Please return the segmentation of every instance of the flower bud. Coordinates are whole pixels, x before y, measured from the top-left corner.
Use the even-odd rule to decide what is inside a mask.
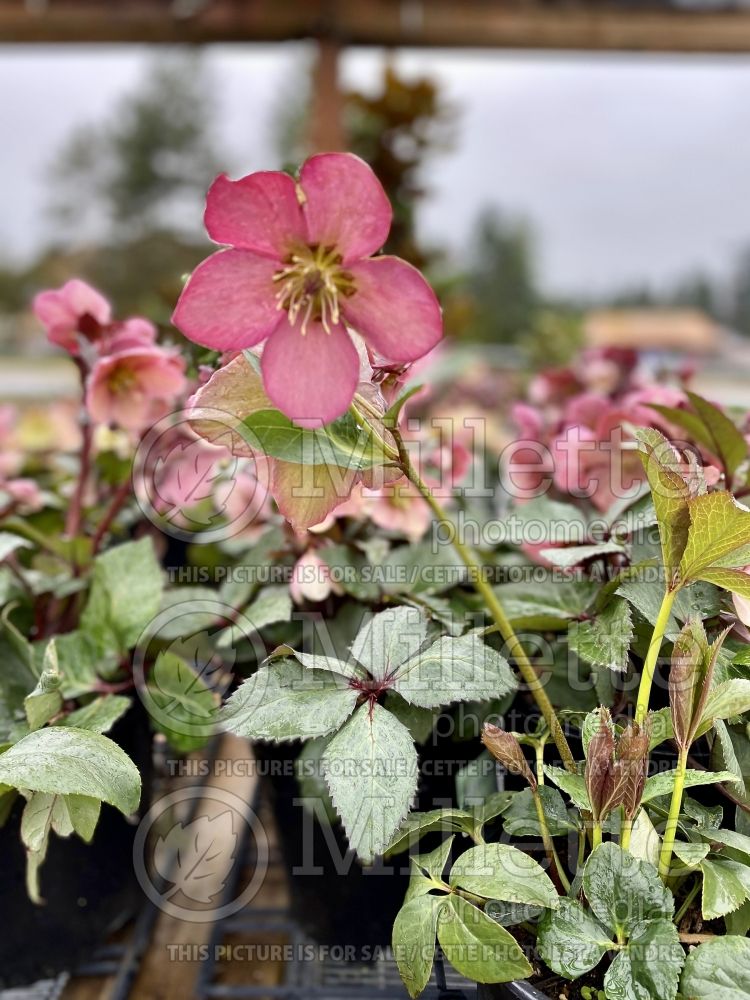
[[[709,644],[703,624],[698,620],[690,620],[685,625],[674,643],[669,680],[669,696],[673,728],[676,741],[681,749],[686,750],[694,740],[701,721],[704,708],[711,687],[716,660],[729,629],[721,634],[713,644]]]
[[[612,723],[609,711],[605,708],[599,708],[599,727],[589,743],[585,771],[585,779],[594,821],[598,824],[620,803],[623,783],[622,776],[615,767],[614,754],[615,743]]]
[[[647,728],[639,727],[637,723],[631,722],[618,739],[616,750],[616,768],[622,784],[622,793],[621,802],[627,819],[633,820],[640,805],[647,775],[650,738],[650,732]]]
[[[511,773],[519,775],[527,781],[533,792],[537,787],[537,781],[528,764],[517,738],[511,734],[490,723],[485,723],[481,738],[482,742],[492,755],[497,760]]]

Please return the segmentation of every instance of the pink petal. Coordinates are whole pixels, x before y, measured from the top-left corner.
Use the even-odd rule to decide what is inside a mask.
[[[324,153],[309,158],[300,170],[300,183],[306,199],[303,208],[306,219],[310,242],[338,248],[346,263],[366,257],[380,249],[386,241],[391,226],[392,210],[384,190],[371,168],[361,159],[351,153]]]
[[[60,288],[61,293],[67,300],[74,313],[78,316],[90,315],[101,325],[109,324],[111,317],[111,307],[108,301],[95,289],[80,279],[72,279]]]
[[[276,171],[255,172],[234,182],[222,174],[217,177],[208,192],[204,219],[208,234],[215,242],[249,250],[279,260],[285,258],[294,244],[307,243],[305,223],[297,196],[296,183],[288,174]]]
[[[328,423],[343,414],[351,403],[359,378],[359,357],[351,338],[343,326],[334,326],[328,334],[317,321],[308,325],[307,332],[303,335],[298,327],[291,327],[285,316],[263,349],[261,365],[266,392],[276,407],[301,426],[316,427]]]
[[[350,265],[349,269],[354,277],[356,292],[342,301],[342,308],[347,322],[387,361],[401,363],[413,361],[425,355],[440,341],[443,331],[441,309],[434,292],[418,270],[399,258],[382,256]]]
[[[276,309],[275,288],[272,279],[278,265],[270,260],[245,250],[219,251],[201,263],[192,274],[181,294],[172,317],[173,324],[190,340],[217,350],[239,349],[257,344],[268,336],[279,323],[281,313]]]

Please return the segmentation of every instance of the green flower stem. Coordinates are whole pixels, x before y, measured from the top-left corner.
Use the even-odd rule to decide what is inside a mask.
[[[487,901],[485,897],[480,896],[462,888],[447,886],[448,891],[464,898],[471,903],[480,908],[484,907]]]
[[[377,428],[373,425],[372,420],[382,420],[382,416],[370,406],[364,398],[356,395],[354,401],[348,409],[357,424],[364,427],[369,435],[376,443],[382,451],[383,456],[394,463],[399,461],[399,452],[389,445]]]
[[[480,564],[471,549],[460,540],[456,526],[433,496],[430,490],[414,467],[400,433],[395,429],[392,434],[398,446],[401,466],[404,473],[419,491],[440,523],[445,528],[451,543],[469,572],[472,585],[484,601],[515,663],[545,720],[566,769],[572,773],[576,773],[575,761],[555,711],[539,679],[498,598],[485,578]]]
[[[544,745],[545,741],[540,740],[534,744],[535,756],[535,766],[537,782],[540,785],[544,785],[545,781],[544,766]]]
[[[650,694],[654,675],[664,635],[677,591],[667,589],[665,592],[653,631],[647,655],[643,667],[638,693],[635,717],[637,722],[641,725],[645,722],[649,707]]]
[[[668,878],[673,848],[683,798],[685,775],[687,765],[688,747],[680,749],[678,758],[673,791],[659,859],[659,874],[664,882]]]
[[[592,833],[592,849],[594,849],[602,844],[602,828],[601,823],[595,821],[593,824]]]
[[[540,827],[544,849],[551,866],[550,872],[557,885],[558,890],[562,893],[568,893],[570,889],[570,883],[566,875],[550,834],[542,802],[537,788],[533,788],[532,794]]]
[[[686,896],[683,902],[676,913],[673,922],[678,927],[680,922],[698,893],[701,887],[701,879],[697,878],[692,887]]]
[[[624,816],[623,817],[621,822],[620,835],[620,847],[624,850],[629,850],[632,830],[633,821]]]

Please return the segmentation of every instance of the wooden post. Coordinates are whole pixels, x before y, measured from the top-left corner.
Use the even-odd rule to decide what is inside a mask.
[[[346,148],[343,121],[343,98],[339,88],[338,73],[338,62],[341,46],[338,40],[328,37],[317,38],[317,55],[312,81],[312,97],[309,136],[311,152],[342,150]]]

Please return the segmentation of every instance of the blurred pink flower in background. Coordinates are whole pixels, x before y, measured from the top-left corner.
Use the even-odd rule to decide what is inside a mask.
[[[18,506],[27,512],[33,512],[41,509],[44,505],[42,494],[38,485],[33,479],[21,477],[0,482],[0,492],[7,494],[11,498],[12,506]]]
[[[32,306],[33,312],[46,329],[48,339],[75,356],[79,353],[78,338],[80,334],[90,340],[96,340],[102,329],[111,322],[111,307],[108,301],[96,290],[80,279],[72,279],[56,290],[45,290],[35,296]]]
[[[124,321],[111,324],[103,334],[98,344],[99,354],[105,355],[146,346],[151,346],[156,340],[157,330],[153,323],[142,317],[132,317]]]
[[[360,359],[349,330],[359,333],[378,356],[398,364],[414,361],[432,349],[442,336],[442,316],[435,294],[419,272],[406,262],[392,256],[372,256],[385,244],[393,215],[385,192],[369,166],[351,153],[330,153],[313,156],[302,165],[298,184],[286,172],[257,172],[233,182],[221,174],[208,192],[205,222],[210,238],[231,248],[219,251],[199,265],[182,291],[172,320],[189,339],[217,350],[235,350],[266,342],[260,359],[266,392],[275,406],[301,425],[316,426],[340,417],[350,405],[360,377]]]
[[[290,594],[294,602],[299,605],[307,602],[316,603],[324,601],[333,593],[340,594],[341,590],[332,579],[329,567],[313,549],[308,549],[297,561],[293,569],[290,585]]]
[[[626,425],[657,427],[669,437],[679,439],[681,431],[648,404],[679,408],[687,405],[687,397],[681,388],[645,382],[638,376],[635,351],[613,349],[583,351],[574,365],[541,373],[532,379],[528,393],[530,402],[516,403],[510,412],[519,434],[506,457],[507,483],[516,500],[523,501],[548,490],[550,481],[560,495],[577,499],[588,499],[599,511],[605,511],[617,500],[635,494],[646,477]]]
[[[185,375],[185,361],[176,350],[151,346],[135,347],[102,357],[96,361],[89,376],[86,393],[86,406],[93,420],[105,423],[114,423],[127,430],[141,431],[166,414],[175,400],[188,387]]]

